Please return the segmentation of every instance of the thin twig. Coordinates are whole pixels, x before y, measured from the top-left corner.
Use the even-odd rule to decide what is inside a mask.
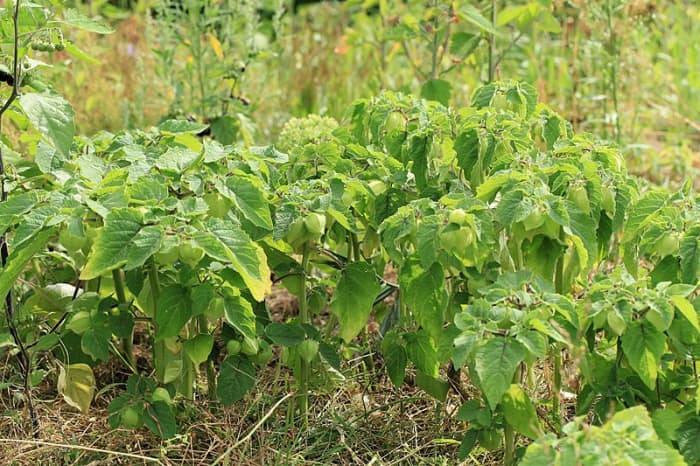
[[[274,404],[270,410],[257,422],[245,436],[231,446],[210,465],[215,466],[229,456],[231,452],[249,440],[252,436],[262,425],[275,411],[283,402],[293,396],[293,392],[288,393]]]
[[[34,440],[25,440],[0,438],[0,442],[9,443],[15,443],[40,446],[48,446],[56,448],[60,448],[85,451],[100,453],[117,456],[126,457],[143,460],[144,461],[154,462],[162,465],[163,464],[159,459],[142,455],[135,454],[85,446],[77,445],[63,444],[51,442]]]

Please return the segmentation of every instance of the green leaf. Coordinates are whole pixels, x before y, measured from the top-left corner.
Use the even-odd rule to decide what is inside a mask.
[[[404,338],[406,342],[406,349],[408,357],[415,365],[417,369],[427,375],[434,377],[438,377],[439,362],[436,348],[430,336],[423,332],[419,332],[414,334],[404,334]]]
[[[421,89],[421,97],[427,100],[436,101],[447,107],[451,96],[452,87],[450,83],[441,79],[428,79],[423,85]]]
[[[526,356],[526,349],[518,342],[506,337],[493,337],[480,347],[475,353],[475,369],[479,378],[480,386],[492,410],[501,402],[504,394],[510,386],[517,368]]]
[[[631,367],[640,377],[649,389],[654,390],[658,372],[658,367],[661,361],[661,357],[665,348],[665,339],[664,334],[649,326],[642,324],[638,324],[627,329],[625,333],[621,338],[623,351]]]
[[[419,371],[416,374],[415,379],[416,385],[434,398],[444,403],[450,388],[450,384],[436,377],[429,376]]]
[[[92,369],[87,364],[79,363],[60,367],[59,375],[57,385],[58,390],[62,395],[68,404],[78,409],[83,413],[87,413],[89,409],[94,393],[96,386],[95,378]]]
[[[679,249],[681,276],[682,282],[692,284],[697,283],[700,272],[700,226],[691,228],[686,234],[680,242]]]
[[[306,334],[302,326],[296,323],[274,323],[274,322],[265,327],[265,333],[270,340],[275,344],[286,347],[292,347],[297,345],[304,341]]]
[[[518,432],[533,440],[542,436],[544,432],[539,422],[535,408],[531,401],[523,389],[518,384],[511,384],[502,399],[502,409],[507,422]]]
[[[44,249],[53,232],[52,230],[47,230],[38,234],[31,240],[23,243],[19,248],[13,249],[7,259],[6,265],[0,272],[0,299],[4,299],[8,294],[25,267],[40,250]]]
[[[247,358],[236,355],[227,357],[221,365],[220,373],[217,382],[217,397],[224,406],[229,406],[242,399],[246,392],[254,386],[255,382],[255,370],[252,364]]]
[[[444,278],[445,274],[440,264],[434,263],[428,270],[424,271],[415,263],[410,263],[402,268],[400,277],[402,298],[411,310],[417,323],[426,330],[431,337],[436,341],[440,339],[445,311],[449,301],[449,296]]]
[[[376,277],[373,267],[369,264],[364,262],[354,262],[347,265],[343,271],[330,305],[332,313],[337,316],[340,329],[340,336],[345,342],[349,342],[353,339],[364,329],[372,309],[374,301],[381,288]]]
[[[165,287],[161,290],[157,305],[155,320],[156,326],[156,340],[161,340],[165,338],[175,337],[192,316],[192,303],[190,298],[188,289],[178,284]]]
[[[19,96],[18,100],[22,109],[33,126],[66,157],[68,158],[75,130],[74,123],[74,111],[68,102],[60,96],[51,94],[25,93]]]
[[[660,438],[664,441],[669,444],[677,440],[677,431],[681,424],[681,418],[679,414],[670,409],[658,409],[653,412],[652,419],[653,425]]]
[[[256,335],[256,325],[255,314],[251,304],[245,299],[239,296],[226,297],[224,303],[226,321],[244,336],[244,342],[251,346],[257,352],[259,347]]]
[[[393,342],[386,345],[383,349],[383,354],[385,366],[389,377],[395,387],[399,388],[404,381],[407,362],[407,358],[406,349],[401,345]]]
[[[698,320],[698,314],[691,302],[685,298],[681,296],[671,296],[669,299],[676,308],[687,320],[691,324],[698,334],[700,334],[700,323]]]
[[[178,146],[170,146],[166,152],[157,159],[155,164],[158,169],[171,171],[180,174],[181,174],[189,168],[200,158],[200,154],[186,147]]]
[[[271,231],[273,227],[269,204],[264,194],[264,185],[256,178],[238,172],[228,179],[226,184],[227,190],[221,190],[222,194],[230,199],[242,213],[244,217],[256,226]]]
[[[208,334],[199,334],[185,341],[183,346],[185,353],[194,364],[198,365],[207,360],[212,350],[214,341],[213,336]]]
[[[172,409],[166,401],[159,400],[148,404],[144,412],[144,424],[150,431],[164,439],[169,439],[173,437],[177,434],[177,424]]]
[[[481,36],[476,34],[472,34],[464,32],[455,32],[452,36],[450,43],[450,54],[461,59],[465,59],[472,54],[481,41]]]
[[[695,416],[682,423],[678,429],[678,447],[688,465],[694,465],[700,463],[700,417]]]
[[[271,289],[270,271],[265,254],[261,247],[254,243],[241,228],[230,222],[214,218],[209,220],[207,227],[209,231],[201,231],[194,234],[194,239],[206,252],[212,258],[232,265],[233,269],[240,274],[254,299],[261,302]]]
[[[158,125],[158,129],[162,132],[177,134],[180,133],[192,133],[197,134],[208,128],[208,125],[194,122],[187,120],[181,120],[171,119],[163,122]]]
[[[96,278],[108,272],[123,266],[125,270],[134,269],[144,264],[146,260],[159,250],[163,234],[161,226],[144,226],[141,213],[137,210],[130,208],[118,208],[110,211],[105,220],[105,226],[98,233],[87,262],[81,274],[81,280],[88,280]]]
[[[497,31],[489,20],[488,20],[473,6],[469,4],[464,4],[459,8],[458,17],[467,21],[477,26],[482,30],[491,34],[498,35]]]
[[[112,28],[96,20],[91,19],[72,8],[69,8],[64,11],[64,17],[62,22],[71,26],[91,32],[94,32],[100,34],[110,34],[114,32]]]

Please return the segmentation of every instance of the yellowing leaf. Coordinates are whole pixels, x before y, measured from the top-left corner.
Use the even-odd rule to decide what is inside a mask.
[[[220,42],[214,35],[210,34],[209,36],[209,40],[212,48],[214,52],[219,59],[223,59],[224,57],[222,46]]]
[[[92,369],[87,364],[79,363],[61,367],[58,380],[58,390],[63,396],[66,402],[70,405],[78,409],[85,414],[89,409],[96,386],[95,378]]]

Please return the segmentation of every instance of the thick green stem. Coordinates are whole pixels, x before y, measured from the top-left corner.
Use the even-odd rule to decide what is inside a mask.
[[[123,273],[121,269],[116,269],[112,272],[115,291],[119,305],[119,310],[120,314],[124,312],[129,312],[129,304],[126,297],[124,278]],[[121,340],[122,344],[122,350],[127,361],[132,368],[136,368],[136,363],[133,351],[133,327],[129,335]]]
[[[165,366],[165,345],[164,341],[158,339],[158,333],[157,324],[156,324],[153,335],[153,360],[157,381],[163,382],[166,367]],[[160,285],[157,266],[154,259],[151,257],[148,276],[153,304],[153,321],[157,323],[157,310],[160,292]]]
[[[554,362],[552,396],[552,409],[555,416],[555,424],[558,429],[561,429],[561,402],[560,400],[561,384],[562,356],[559,350],[555,349],[556,352],[553,356]]]
[[[504,441],[505,445],[504,460],[504,465],[511,466],[515,464],[515,450],[516,440],[514,427],[506,422],[504,429]],[[521,379],[524,367],[524,363],[521,363],[519,370],[516,370],[511,383],[519,384]]]
[[[302,270],[299,300],[299,319],[301,324],[308,324],[310,320],[308,312],[308,303],[307,298],[306,283],[308,271],[308,266],[310,258],[310,245],[308,242],[304,245],[302,259]],[[299,379],[298,383],[299,395],[299,409],[302,415],[304,425],[308,425],[308,385],[310,373],[309,363],[301,358],[299,368]]]

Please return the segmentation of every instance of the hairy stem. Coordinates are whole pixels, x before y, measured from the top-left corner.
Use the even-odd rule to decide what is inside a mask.
[[[308,242],[304,245],[302,259],[302,270],[299,300],[299,319],[301,324],[309,324],[308,306],[306,284],[310,254],[310,246]],[[308,385],[310,373],[309,363],[301,358],[299,368],[299,379],[298,383],[299,391],[299,409],[302,415],[304,425],[308,425]]]
[[[151,257],[148,275],[153,304],[153,321],[156,322],[153,337],[153,361],[157,380],[161,382],[163,381],[165,370],[165,345],[163,341],[158,339],[157,324],[157,310],[160,292],[160,285],[157,266],[154,259]]]
[[[126,297],[123,271],[122,273],[121,269],[116,269],[112,272],[113,276],[114,286],[118,301],[120,314],[123,312],[129,312],[129,304]],[[133,328],[128,337],[122,338],[122,350],[131,368],[136,366],[133,350]]]

